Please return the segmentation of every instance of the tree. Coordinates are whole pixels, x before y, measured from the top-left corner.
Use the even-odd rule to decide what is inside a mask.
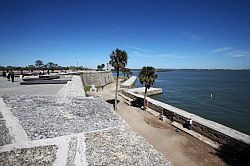
[[[102,64],[97,66],[97,71],[103,71],[103,70],[105,66],[106,65]]]
[[[47,64],[47,66],[49,69],[47,70],[51,69],[53,72],[55,68],[56,69],[58,65],[59,64],[57,64],[50,62]]]
[[[132,76],[133,72],[129,69],[128,68],[126,75],[127,73],[127,77],[128,77]]]
[[[35,62],[35,66],[40,69],[42,66],[43,68],[43,61],[41,60],[36,60]]]
[[[0,70],[3,71],[6,69],[4,66],[0,66]]]
[[[116,83],[115,100],[115,110],[117,110],[117,99],[118,87],[119,71],[123,69],[124,69],[127,64],[128,56],[127,57],[127,52],[123,50],[121,50],[117,48],[116,50],[112,51],[111,56],[110,54],[110,59],[109,63],[113,66],[116,71],[117,75]]]
[[[97,71],[100,71],[101,69],[101,65],[98,65],[97,67]]]
[[[52,70],[53,72],[55,64],[51,62],[50,62],[46,64],[47,72],[48,76],[50,74],[50,70]]]
[[[33,65],[29,65],[27,66],[28,70],[30,70],[32,73],[35,68],[35,66]]]
[[[154,67],[146,66],[144,66],[141,70],[139,76],[140,83],[145,87],[144,100],[143,109],[146,109],[147,107],[146,101],[147,91],[152,85],[153,87],[153,85],[155,81],[158,77],[158,75],[157,75]]]
[[[132,74],[132,73],[129,68],[124,68],[122,71],[124,75],[124,77],[127,76],[129,78]]]

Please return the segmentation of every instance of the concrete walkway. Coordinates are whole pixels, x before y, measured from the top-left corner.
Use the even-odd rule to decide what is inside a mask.
[[[137,78],[136,76],[131,76],[130,78],[125,81],[126,82],[121,83],[120,87],[123,88],[129,88],[133,86]]]

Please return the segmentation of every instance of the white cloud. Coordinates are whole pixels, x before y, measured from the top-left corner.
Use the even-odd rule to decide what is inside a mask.
[[[186,58],[186,56],[180,55],[176,53],[178,52],[170,53],[166,53],[160,54],[156,53],[151,50],[149,50],[141,48],[136,47],[129,45],[127,45],[125,46],[131,49],[129,52],[129,55],[132,57],[150,58],[156,57],[157,58],[164,58],[179,59]]]
[[[190,32],[185,31],[181,33],[181,35],[188,38],[195,39],[196,40],[201,38],[202,37],[198,35]]]
[[[130,49],[139,51],[147,53],[153,53],[153,51],[148,49],[141,48],[132,46],[130,45],[126,45],[127,48],[131,48]]]
[[[22,49],[31,51],[35,51],[35,49],[34,48],[19,46],[21,45],[8,44],[0,43],[0,46],[8,47],[13,48]]]
[[[211,51],[211,53],[224,52],[225,51],[232,50],[234,48],[228,47],[220,47],[222,48],[218,48]]]
[[[61,45],[63,43],[60,42],[49,40],[45,41],[43,41],[50,44]]]
[[[237,49],[229,47],[220,47],[222,48],[218,48],[211,51],[211,53],[222,53],[226,56],[232,57],[234,58],[249,57],[250,57],[250,51],[246,51],[239,49]]]
[[[238,49],[234,49],[236,50],[232,50],[226,53],[227,56],[230,56],[236,58],[246,57],[250,57],[250,51],[245,51]]]
[[[186,38],[190,38],[196,40],[201,39],[201,36],[195,33],[188,31],[187,31],[183,28],[178,28],[180,29],[176,29],[175,32],[179,33],[180,35]]]
[[[158,54],[160,55],[156,55],[156,57],[161,58],[165,58],[178,59],[182,59],[188,57],[186,56],[174,54]]]
[[[144,53],[142,53],[138,51],[132,51],[131,54],[131,56],[136,57],[148,58],[152,56],[149,55]]]

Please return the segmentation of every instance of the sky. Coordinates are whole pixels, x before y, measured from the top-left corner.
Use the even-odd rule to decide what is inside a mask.
[[[124,50],[128,53],[128,68],[141,68],[144,66],[152,66],[158,68],[190,68],[199,69],[207,68],[211,69],[215,68],[230,69],[250,69],[250,1],[232,0],[185,1],[181,0],[122,0],[76,0],[72,1],[38,0],[26,1],[16,0],[0,0],[0,66],[26,66],[34,63],[35,60],[40,59],[45,63],[52,62],[56,63],[62,66],[69,66],[76,65],[93,68],[102,63],[106,64],[112,51],[117,48]]]

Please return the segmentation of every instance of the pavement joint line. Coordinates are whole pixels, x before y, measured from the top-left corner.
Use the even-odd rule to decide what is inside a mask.
[[[124,125],[119,125],[121,126],[111,127],[110,127],[98,130],[94,130],[86,132],[84,133],[87,134],[99,132],[107,131],[117,129],[125,128],[128,126]]]
[[[54,162],[53,163],[54,166],[59,166],[66,165],[67,161],[68,152],[69,148],[69,143],[71,139],[71,137],[69,136],[65,136],[67,137],[61,137],[64,139],[55,140],[56,146],[57,144],[58,149],[56,153],[56,158]]]
[[[87,166],[88,164],[86,158],[86,147],[85,136],[83,135],[81,135],[77,137],[77,146],[75,150],[76,150],[76,154],[74,162],[75,165],[78,166],[78,165],[81,166],[85,166],[85,165]]]
[[[8,128],[9,132],[10,135],[12,139],[12,143],[21,143],[29,141],[29,139],[26,133],[19,122],[19,120],[14,116],[10,110],[10,108],[4,103],[3,98],[0,98],[0,110],[6,122],[6,127]]]

